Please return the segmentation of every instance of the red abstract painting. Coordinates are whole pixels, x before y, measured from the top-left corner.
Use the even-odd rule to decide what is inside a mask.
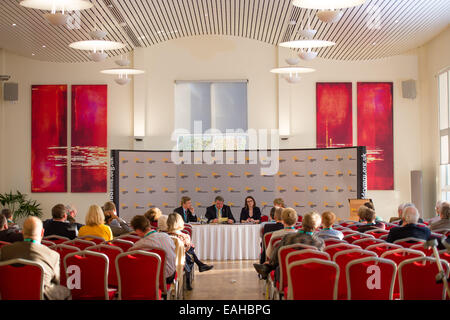
[[[358,145],[367,147],[367,182],[368,190],[394,190],[393,149],[393,82],[381,82],[379,83],[357,83],[358,141]]]
[[[67,192],[67,85],[32,85],[32,114],[31,161],[31,192]]]
[[[72,118],[71,139],[72,143],[71,156],[71,192],[106,192],[107,188],[107,89],[107,85],[72,85]]]
[[[316,83],[316,142],[317,148],[344,147],[353,146],[352,123],[352,83]]]

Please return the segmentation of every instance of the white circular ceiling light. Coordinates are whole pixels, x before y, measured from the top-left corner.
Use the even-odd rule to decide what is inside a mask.
[[[285,42],[278,44],[282,47],[298,49],[306,49],[317,48],[333,46],[335,45],[335,43],[330,41],[322,40],[307,39],[305,40],[297,40]]]

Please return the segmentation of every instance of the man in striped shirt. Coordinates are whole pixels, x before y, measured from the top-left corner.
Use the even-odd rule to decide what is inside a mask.
[[[168,234],[154,230],[152,230],[149,221],[142,215],[137,215],[132,219],[131,224],[137,235],[143,239],[138,240],[130,250],[128,251],[137,250],[162,249],[165,253],[164,276],[168,285],[173,282],[175,276],[176,266],[175,244]]]

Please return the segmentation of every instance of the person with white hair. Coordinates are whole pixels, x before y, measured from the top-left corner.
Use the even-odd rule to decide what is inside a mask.
[[[429,229],[425,227],[418,226],[417,224],[419,220],[419,213],[417,209],[413,206],[404,207],[402,214],[403,225],[399,227],[395,227],[391,229],[388,236],[387,241],[392,243],[397,240],[412,237],[420,239],[429,240],[431,233]]]
[[[450,203],[446,202],[443,202],[440,207],[439,210],[440,216],[440,220],[437,221],[433,223],[429,226],[432,231],[436,230],[449,229],[450,231]]]
[[[432,223],[438,222],[441,218],[441,207],[444,203],[448,203],[448,202],[440,200],[439,199],[436,203],[435,207],[435,211],[436,215],[432,218],[428,220],[429,225],[434,224]]]

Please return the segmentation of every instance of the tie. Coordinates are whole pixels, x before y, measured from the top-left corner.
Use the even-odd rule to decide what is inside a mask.
[[[221,219],[222,217],[222,209],[218,209],[218,218]]]
[[[186,210],[184,208],[183,210],[183,214],[184,222],[187,222],[186,214]]]

